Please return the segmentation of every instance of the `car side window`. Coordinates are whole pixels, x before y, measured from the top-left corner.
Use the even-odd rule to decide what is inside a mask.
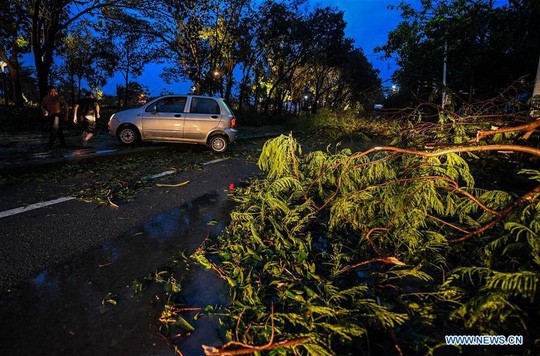
[[[183,112],[187,101],[187,97],[170,97],[161,99],[154,103],[148,106],[145,111],[147,112],[151,112],[154,110],[154,106],[157,110],[157,112],[176,113]]]
[[[218,103],[214,99],[206,98],[192,98],[190,113],[209,114],[220,114],[220,108]]]

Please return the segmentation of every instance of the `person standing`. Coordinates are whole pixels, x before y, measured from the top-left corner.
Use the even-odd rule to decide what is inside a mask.
[[[94,98],[92,91],[86,91],[84,98],[80,99],[74,107],[73,119],[74,123],[82,123],[83,127],[83,133],[82,138],[83,146],[87,146],[90,139],[94,136],[95,132],[96,125],[96,121],[100,116],[100,107],[98,103]]]
[[[50,134],[48,143],[48,147],[52,149],[57,136],[61,147],[67,147],[63,132],[63,121],[68,122],[68,107],[66,102],[63,97],[58,95],[56,88],[53,86],[48,86],[48,94],[43,99],[41,105],[42,112],[44,116],[49,118],[50,126]]]

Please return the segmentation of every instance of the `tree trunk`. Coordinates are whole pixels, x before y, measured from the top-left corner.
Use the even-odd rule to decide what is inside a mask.
[[[70,70],[70,78],[71,96],[71,104],[73,108],[75,104],[75,81],[74,74],[72,70]]]
[[[32,35],[31,41],[37,75],[40,100],[47,94],[47,89],[49,85],[49,78],[52,62],[53,64],[53,56],[56,37],[59,31],[59,21],[60,11],[50,13],[51,17],[45,17],[41,12],[40,6],[42,5],[42,1],[34,1],[32,19]]]
[[[233,83],[233,79],[232,70],[227,76],[226,87],[225,94],[225,98],[226,102],[230,103],[230,99]]]
[[[117,102],[118,102],[117,104],[119,110],[121,107],[121,94],[122,94],[120,90],[120,86],[118,84],[116,87]]]
[[[243,106],[245,99],[245,95],[247,88],[247,84],[251,70],[251,65],[243,68],[243,77],[240,85],[239,100],[238,111],[241,112],[243,111]]]
[[[129,71],[126,71],[125,80],[124,98],[124,103],[123,108],[126,109],[128,105],[128,94],[129,76]]]
[[[258,70],[256,72],[255,83],[255,87],[254,104],[254,108],[257,113],[259,112],[259,89],[258,85],[260,78],[260,74]]]
[[[10,71],[13,91],[13,96],[15,103],[16,107],[23,107],[24,105],[23,95],[19,69],[20,68],[16,53],[14,53],[13,56],[12,66],[7,65]]]
[[[82,77],[80,76],[78,76],[77,91],[77,100],[80,100],[81,96],[81,87]]]
[[[19,70],[19,65],[17,57],[17,53],[13,53],[13,60],[8,59],[6,54],[2,51],[0,51],[0,59],[4,61],[6,64],[10,75],[13,98],[16,106],[21,108],[24,104],[22,96],[22,89],[20,79]],[[5,101],[6,107],[8,103],[8,86],[6,78],[8,74],[2,73],[3,78],[2,78]]]
[[[473,98],[474,86],[474,73],[475,72],[471,73],[470,82],[469,90],[468,101],[470,103],[472,103]]]

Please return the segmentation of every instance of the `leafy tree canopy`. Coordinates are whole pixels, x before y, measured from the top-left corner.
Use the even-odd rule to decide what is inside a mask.
[[[387,43],[377,49],[389,57],[397,54],[397,64],[401,67],[394,75],[394,79],[406,93],[420,95],[442,87],[443,61],[446,53],[448,65],[447,85],[455,94],[469,101],[473,98],[482,99],[492,97],[499,90],[509,85],[513,81],[525,75],[533,81],[540,51],[540,14],[531,1],[512,1],[507,5],[500,7],[488,0],[423,0],[418,9],[404,1],[394,9],[401,11],[403,20],[396,29],[390,32]]]

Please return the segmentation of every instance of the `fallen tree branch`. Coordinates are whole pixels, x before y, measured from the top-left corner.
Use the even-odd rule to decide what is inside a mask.
[[[203,345],[202,346],[205,355],[210,356],[221,356],[244,355],[251,354],[258,351],[271,350],[280,347],[289,347],[305,343],[311,339],[307,337],[300,338],[291,340],[284,340],[279,342],[273,343],[264,347],[252,347],[244,348],[233,350],[227,350],[219,349],[214,347]]]
[[[352,265],[346,267],[335,273],[336,277],[338,275],[359,267],[376,262],[381,262],[386,264],[390,264],[400,266],[405,266],[405,263],[401,262],[401,261],[394,257],[384,257],[380,258],[375,258]]]
[[[511,203],[502,211],[499,214],[496,218],[487,224],[476,230],[467,234],[462,237],[456,239],[448,240],[452,243],[456,243],[464,241],[474,236],[482,233],[488,230],[500,222],[513,211],[518,207],[524,203],[533,199],[536,195],[540,194],[540,184],[532,190],[523,195]]]
[[[275,336],[274,315],[274,309],[272,304],[271,311],[271,334],[269,342],[267,344],[260,346],[249,345],[238,341],[229,341],[219,349],[211,346],[201,345],[206,356],[217,356],[240,355],[250,354],[255,352],[274,349],[280,347],[288,347],[303,343],[310,340],[309,336],[292,340],[285,340],[274,343],[273,341]],[[242,348],[231,350],[226,349],[231,346],[239,346]]]
[[[485,137],[494,135],[502,133],[516,132],[520,131],[521,132],[526,132],[524,139],[528,139],[533,132],[540,126],[540,119],[535,120],[535,121],[528,124],[518,126],[502,128],[500,129],[484,131],[478,131],[476,138],[468,142],[478,142]]]

